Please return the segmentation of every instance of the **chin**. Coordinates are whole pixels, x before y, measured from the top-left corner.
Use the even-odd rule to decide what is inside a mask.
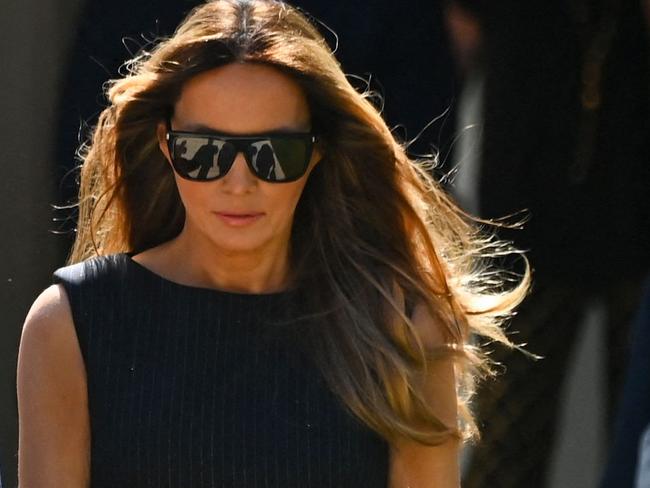
[[[216,247],[226,252],[233,253],[245,253],[259,250],[264,248],[268,244],[268,240],[261,237],[258,232],[251,235],[244,235],[238,236],[232,235],[225,239],[223,235],[211,237],[211,241]]]

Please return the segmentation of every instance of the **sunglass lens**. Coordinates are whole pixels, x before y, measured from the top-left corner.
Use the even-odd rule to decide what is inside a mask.
[[[183,176],[189,179],[198,180],[206,180],[215,179],[226,173],[234,160],[235,148],[230,144],[210,138],[200,137],[179,137],[175,139],[173,155],[173,162],[176,170]]]
[[[274,153],[281,166],[286,179],[296,179],[303,175],[308,165],[310,153],[308,143],[304,139],[274,138],[271,141]]]
[[[237,150],[233,144],[225,142],[227,143],[221,143],[223,144],[217,158],[217,168],[219,172],[217,176],[221,176],[226,174],[232,165],[236,157]]]
[[[307,143],[301,139],[279,138],[272,138],[253,143],[249,149],[249,153],[252,157],[253,165],[259,177],[267,181],[278,182],[296,179],[303,175],[308,163],[307,159],[308,155],[308,150]]]

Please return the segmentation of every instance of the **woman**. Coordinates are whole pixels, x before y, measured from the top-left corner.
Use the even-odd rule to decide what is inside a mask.
[[[480,349],[467,343],[475,333],[509,344],[499,324],[523,298],[529,282],[528,270],[516,287],[506,290],[483,261],[487,254],[506,251],[506,246],[479,233],[475,224],[446,197],[428,173],[427,161],[411,161],[384,123],[377,109],[351,86],[316,28],[297,9],[273,0],[215,0],[194,9],[171,38],[132,61],[129,76],[109,84],[109,106],[102,112],[82,165],[78,233],[68,267],[55,271],[55,284],[39,295],[26,319],[19,352],[18,385],[20,427],[19,474],[21,488],[52,486],[216,486],[457,487],[459,443],[477,435],[467,406],[476,374],[491,371]]]

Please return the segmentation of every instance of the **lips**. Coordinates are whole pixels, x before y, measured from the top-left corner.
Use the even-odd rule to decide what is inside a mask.
[[[265,213],[241,213],[219,212],[215,212],[215,215],[224,223],[230,226],[237,227],[248,225],[260,219]]]
[[[263,215],[263,213],[257,212],[245,213],[225,212],[214,212],[218,215],[221,215],[231,217],[249,217]]]

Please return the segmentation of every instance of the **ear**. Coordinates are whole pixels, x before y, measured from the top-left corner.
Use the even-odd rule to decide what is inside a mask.
[[[171,156],[170,156],[166,137],[167,127],[164,121],[160,121],[156,128],[156,133],[159,147],[162,153],[165,157],[167,161],[171,164]]]

